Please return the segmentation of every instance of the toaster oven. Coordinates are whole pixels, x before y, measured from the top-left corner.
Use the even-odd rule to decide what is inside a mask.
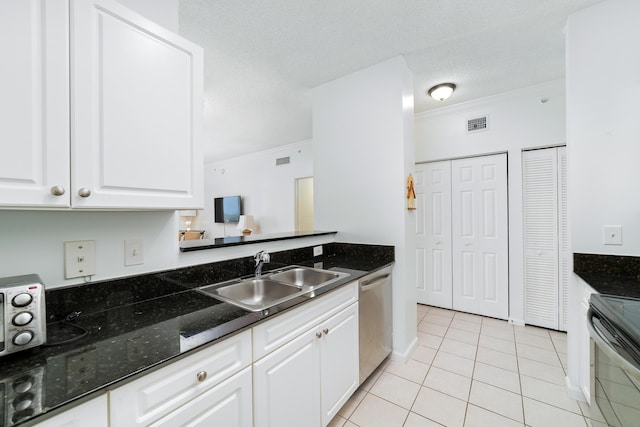
[[[46,342],[46,312],[44,286],[39,276],[35,274],[0,278],[0,356],[2,356],[41,345]]]

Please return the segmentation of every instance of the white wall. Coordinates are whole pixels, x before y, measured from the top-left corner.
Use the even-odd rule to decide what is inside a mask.
[[[572,224],[572,241],[574,252],[640,256],[640,127],[638,123],[640,111],[640,52],[640,2],[632,0],[607,1],[571,16],[569,20],[567,34],[567,131],[569,143],[569,182],[571,194]],[[604,245],[602,241],[602,225],[622,225],[623,246]]]
[[[339,230],[337,241],[395,245],[396,263],[393,276],[393,354],[400,359],[406,357],[416,342],[415,271],[415,212],[406,210],[406,176],[414,170],[413,145],[413,113],[412,76],[403,58],[397,57],[315,88],[313,92],[314,180],[314,200],[316,229]]]
[[[614,0],[601,3],[569,16],[566,32],[568,175],[572,252],[640,256],[640,128],[637,123],[640,108],[640,28],[637,22],[640,12],[640,3],[636,0]],[[568,386],[575,397],[586,384],[580,384],[580,333],[585,321],[579,310],[583,292],[579,280],[575,275],[571,283],[570,292],[568,347]],[[611,246],[602,244],[602,225],[622,225],[622,246]]]
[[[252,255],[259,250],[277,251],[325,243],[334,241],[333,235],[237,246],[184,253],[179,252],[177,235],[178,217],[174,212],[144,212],[0,211],[0,277],[36,273],[40,275],[48,289],[82,283],[82,278],[64,280],[64,261],[63,242],[77,240],[96,240],[96,274],[91,281],[103,280]],[[124,239],[143,238],[144,254],[144,265],[124,266]]]
[[[205,165],[205,210],[198,212],[197,223],[191,227],[206,230],[205,237],[210,238],[241,234],[241,230],[236,229],[234,224],[215,224],[214,219],[214,197],[241,195],[243,202],[243,213],[253,215],[258,228],[257,232],[261,234],[295,231],[295,201],[296,179],[313,176],[313,157],[312,142],[309,140]],[[275,160],[283,157],[290,157],[290,164],[275,166]]]
[[[508,159],[509,235],[509,252],[510,320],[517,324],[524,324],[523,234],[522,209],[522,169],[521,154],[523,149],[565,144],[565,98],[563,81],[553,81],[547,83],[423,113],[416,115],[415,128],[416,163],[502,152],[506,152]],[[489,130],[467,134],[467,120],[485,115],[489,117]]]

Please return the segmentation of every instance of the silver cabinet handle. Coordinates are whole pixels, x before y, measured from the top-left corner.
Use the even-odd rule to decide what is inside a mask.
[[[207,376],[207,372],[205,371],[199,371],[196,376],[198,382],[202,382],[206,380]]]
[[[328,327],[327,329],[326,327],[324,330],[323,328],[323,333],[326,335],[328,335],[329,331]]]
[[[81,197],[85,198],[90,196],[91,195],[91,191],[87,188],[80,188],[78,191],[78,195]]]
[[[57,196],[62,196],[65,192],[65,191],[64,187],[56,185],[56,186],[51,187],[50,191],[52,195]]]
[[[321,332],[317,332],[316,335],[317,338],[321,338],[322,337],[322,333]]]

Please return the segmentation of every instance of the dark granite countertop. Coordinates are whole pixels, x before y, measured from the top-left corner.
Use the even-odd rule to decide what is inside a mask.
[[[249,257],[122,279],[47,291],[47,345],[3,357],[0,361],[0,397],[4,400],[0,409],[0,427],[38,423],[42,415],[55,413],[73,404],[92,397],[189,354],[193,350],[209,345],[310,300],[310,296],[300,296],[270,309],[268,313],[247,311],[198,292],[198,287],[251,274],[253,259]],[[312,247],[272,253],[272,262],[265,268],[274,269],[293,264],[350,272],[350,277],[314,292],[319,296],[387,265],[394,260],[393,247],[331,243],[324,246],[325,256],[312,258]],[[22,411],[17,411],[12,404],[17,395],[15,384],[30,380],[34,404]],[[70,321],[68,315],[80,311],[80,315]]]
[[[241,245],[277,241],[308,237],[328,235],[338,233],[335,231],[295,231],[291,232],[284,232],[280,233],[232,236],[211,239],[182,241],[179,243],[180,251],[185,252],[220,248]]]
[[[596,254],[586,254],[574,253],[574,272],[595,290],[600,293],[626,297],[640,298],[640,257],[604,255]]]

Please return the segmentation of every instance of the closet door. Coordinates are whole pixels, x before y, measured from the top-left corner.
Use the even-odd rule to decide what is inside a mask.
[[[571,265],[567,221],[566,147],[535,150],[523,152],[523,174],[524,252],[525,314],[525,323],[548,328],[566,330],[567,318],[568,283]]]
[[[566,147],[557,148],[558,158],[558,189],[559,195],[558,204],[559,248],[559,261],[560,265],[559,278],[559,284],[560,288],[559,297],[560,301],[559,310],[559,330],[567,331],[568,325],[568,320],[569,282],[572,269],[572,255],[570,246],[568,220],[567,166],[567,160]]]
[[[415,181],[417,216],[416,262],[417,270],[417,302],[447,308],[452,308],[452,269],[451,234],[451,161],[443,161],[416,165],[416,177]]]
[[[504,319],[508,318],[508,227],[507,204],[507,166],[505,154],[453,160],[451,165],[452,189],[452,241],[453,263],[453,309],[473,313]]]

